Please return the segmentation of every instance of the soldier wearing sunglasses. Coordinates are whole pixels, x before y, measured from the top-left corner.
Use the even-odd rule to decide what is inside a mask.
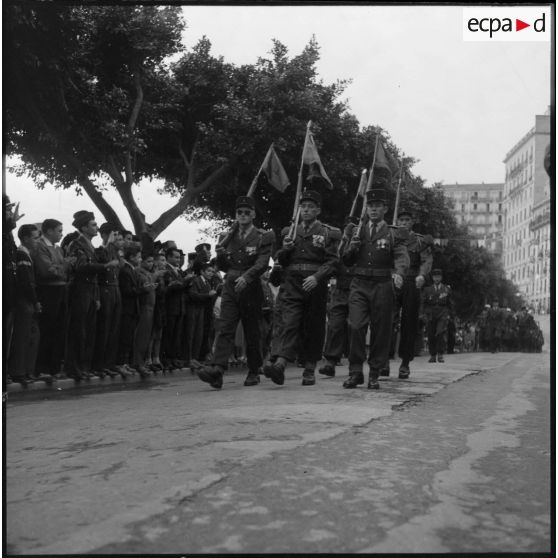
[[[246,341],[246,352],[249,371],[244,386],[258,385],[262,359],[261,333],[259,327],[262,318],[263,294],[260,277],[267,269],[275,241],[275,233],[256,228],[253,224],[255,209],[253,198],[242,196],[236,200],[236,221],[231,231],[220,236],[216,250],[217,256],[216,261],[220,270],[226,273],[221,296],[220,330],[216,338],[213,363],[204,366],[193,360],[191,366],[197,373],[199,378],[219,390],[223,383],[223,375],[234,347],[235,335],[239,319],[242,323]]]

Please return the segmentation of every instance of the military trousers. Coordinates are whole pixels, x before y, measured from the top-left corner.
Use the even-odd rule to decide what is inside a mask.
[[[363,364],[366,359],[366,335],[369,324],[371,329],[369,353],[368,361],[371,372],[379,373],[389,359],[389,349],[393,317],[394,291],[391,280],[379,282],[375,282],[369,279],[362,279],[357,277],[352,280],[349,297],[349,318],[350,338],[349,361],[349,372],[363,372]]]
[[[40,338],[37,359],[37,372],[41,374],[58,374],[61,370],[65,350],[68,312],[67,301],[67,285],[37,285],[37,296],[41,303],[42,310],[38,317],[40,332]]]
[[[338,362],[347,351],[349,343],[348,318],[349,312],[349,289],[340,289],[336,287],[332,290],[331,299],[328,315],[325,346],[323,353],[325,358],[333,362]]]
[[[120,290],[118,284],[100,286],[99,292],[100,300],[100,308],[97,314],[97,323],[95,341],[95,347],[93,357],[93,370],[99,371],[113,366],[117,363],[122,305]]]
[[[234,289],[236,280],[239,276],[235,274],[226,277],[221,296],[220,322],[219,329],[216,336],[213,363],[227,369],[229,358],[233,353],[235,344],[235,336],[239,321],[242,323],[246,342],[246,354],[249,371],[257,373],[263,362],[262,356],[260,324],[262,318],[263,292],[259,278],[255,279],[238,294]]]
[[[414,359],[417,332],[419,327],[420,291],[416,286],[414,277],[405,279],[401,292],[401,315],[400,336],[398,353],[400,358],[405,361],[409,362]]]
[[[316,362],[321,359],[325,338],[328,286],[326,281],[321,281],[314,289],[309,292],[304,291],[302,287],[304,276],[288,273],[282,286],[281,304],[283,320],[281,337],[276,348],[276,353],[271,356],[282,357],[289,361],[293,361],[297,358],[302,362]]]
[[[430,311],[427,325],[429,352],[431,356],[442,355],[445,353],[447,344],[447,337],[449,314],[447,307],[433,307]]]

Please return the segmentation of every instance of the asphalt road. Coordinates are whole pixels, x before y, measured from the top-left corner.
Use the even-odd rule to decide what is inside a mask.
[[[449,355],[445,364],[427,364],[425,356],[415,360],[410,380],[384,379],[380,391],[341,389],[346,368],[334,379],[319,378],[316,387],[300,386],[300,369],[290,369],[282,388],[264,379],[261,385],[244,389],[242,372],[229,374],[220,392],[189,376],[171,378],[143,389],[113,390],[37,400],[10,400],[5,404],[7,549],[10,554],[223,553],[317,552],[372,553],[395,552],[551,552],[551,422],[550,361],[547,344],[542,354],[498,353]],[[540,318],[548,339],[548,319]]]

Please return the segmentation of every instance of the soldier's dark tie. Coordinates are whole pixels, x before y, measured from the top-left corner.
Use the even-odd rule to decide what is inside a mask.
[[[376,227],[375,223],[371,222],[370,227],[370,238],[373,238],[376,233]]]

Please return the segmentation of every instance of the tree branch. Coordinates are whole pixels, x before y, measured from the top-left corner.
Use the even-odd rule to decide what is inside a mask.
[[[183,214],[186,209],[191,203],[197,195],[207,190],[223,176],[227,174],[233,166],[231,162],[227,162],[217,169],[196,188],[188,187],[176,204],[163,213],[151,224],[150,228],[151,234],[155,240],[176,218]]]

